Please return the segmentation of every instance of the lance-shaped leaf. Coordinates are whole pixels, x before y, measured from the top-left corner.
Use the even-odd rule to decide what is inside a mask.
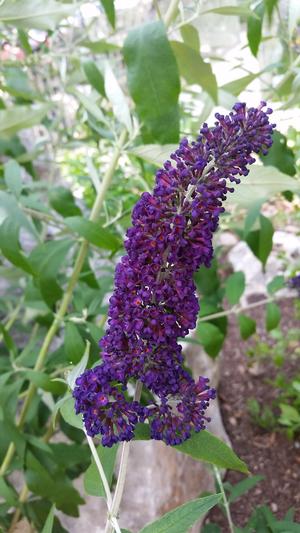
[[[113,234],[108,230],[100,226],[100,224],[87,220],[82,217],[78,216],[70,217],[65,219],[65,224],[73,231],[77,233],[96,246],[105,249],[114,251],[119,248],[120,244],[120,240]]]
[[[198,85],[211,96],[215,103],[217,103],[218,97],[217,81],[213,72],[210,64],[204,61],[198,51],[184,43],[173,41],[172,40],[171,45],[177,61],[180,73],[187,82],[189,84],[196,84]]]
[[[44,104],[36,107],[18,106],[0,110],[0,138],[8,138],[12,136],[19,131],[23,129],[28,128],[40,123],[41,121],[51,108],[51,104]]]
[[[179,113],[178,100],[180,89],[180,82],[177,64],[166,34],[165,26],[160,22],[151,22],[130,31],[124,45],[124,57],[128,72],[128,84],[131,95],[136,105],[137,113],[142,124],[142,135],[144,142],[149,143],[153,142],[164,143],[177,142],[179,137]]]
[[[0,23],[9,24],[17,28],[26,29],[36,28],[42,30],[54,30],[60,20],[72,14],[76,8],[76,4],[67,4],[55,1],[56,0],[48,0],[45,2],[42,0],[15,0],[12,2],[2,2],[0,8]]]
[[[205,514],[221,500],[222,496],[221,494],[215,494],[188,502],[185,504],[172,510],[165,515],[154,522],[145,526],[139,533],[186,533],[190,528],[199,518]]]
[[[104,497],[106,496],[104,487],[101,479],[99,473],[98,469],[95,462],[92,457],[92,462],[86,471],[84,475],[84,487],[86,492],[91,495],[100,497]],[[105,473],[109,485],[111,485],[115,465],[116,455],[118,449],[118,445],[115,445],[110,448],[99,445],[97,448],[97,452]]]

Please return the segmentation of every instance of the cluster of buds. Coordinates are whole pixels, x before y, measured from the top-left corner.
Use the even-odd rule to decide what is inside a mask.
[[[227,117],[216,113],[216,125],[211,128],[204,124],[197,141],[190,144],[186,138],[182,140],[178,149],[156,174],[156,183],[152,194],[144,193],[133,210],[132,226],[127,232],[125,246],[127,253],[116,267],[114,292],[110,299],[107,332],[100,342],[102,361],[100,365],[85,371],[77,380],[74,392],[76,413],[82,413],[87,433],[91,436],[101,435],[103,445],[110,446],[119,441],[133,439],[136,423],[148,420],[152,437],[171,445],[178,444],[190,437],[192,431],[201,431],[209,419],[204,415],[210,400],[215,397],[215,390],[209,387],[208,378],[200,377],[196,382],[184,367],[182,349],[178,339],[186,336],[195,326],[199,308],[193,276],[200,265],[210,266],[213,255],[212,237],[218,226],[219,216],[224,210],[223,203],[228,192],[233,192],[233,186],[241,181],[239,176],[247,176],[249,164],[254,163],[253,152],[266,154],[272,143],[271,136],[275,125],[268,122],[271,109],[263,110],[266,105],[263,101],[258,108],[248,108],[242,103],[237,103]],[[132,400],[128,394],[128,384],[139,380],[151,394],[151,401],[147,404]]]

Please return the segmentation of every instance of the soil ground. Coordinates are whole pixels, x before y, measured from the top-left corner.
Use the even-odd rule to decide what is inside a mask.
[[[292,355],[293,349],[286,355],[284,364],[279,370],[269,358],[263,358],[259,364],[251,365],[246,353],[249,348],[256,345],[252,338],[245,342],[241,341],[239,330],[235,318],[231,317],[229,324],[229,330],[224,348],[221,364],[221,376],[218,392],[224,424],[235,451],[247,464],[251,473],[263,475],[265,479],[230,506],[233,520],[236,526],[243,527],[247,522],[253,510],[258,506],[267,504],[278,518],[282,519],[291,506],[295,509],[295,521],[300,524],[300,434],[293,440],[289,440],[284,432],[280,429],[265,431],[253,422],[247,408],[247,400],[254,397],[258,402],[271,407],[278,394],[278,389],[273,388],[267,381],[276,377],[279,372],[291,377],[300,374],[300,356]],[[290,328],[299,328],[299,321],[296,317],[293,303],[290,299],[280,303],[282,313],[281,330],[286,333]],[[246,313],[257,321],[257,329],[260,339],[268,338],[264,326],[265,314],[263,306]],[[223,533],[228,533],[227,523],[220,509],[214,508],[205,523],[211,522],[219,524]],[[246,476],[233,471],[228,471],[225,476],[225,481],[235,484]],[[260,299],[252,296],[251,301]]]

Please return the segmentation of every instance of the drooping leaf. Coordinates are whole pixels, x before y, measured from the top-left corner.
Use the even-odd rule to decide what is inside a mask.
[[[24,253],[19,244],[19,229],[18,221],[12,216],[8,216],[4,221],[0,227],[0,247],[5,257],[13,264],[19,268],[30,274],[35,274],[35,270],[31,265]]]
[[[186,80],[188,84],[196,84],[198,85],[211,96],[215,103],[217,103],[217,83],[210,64],[204,61],[198,51],[184,43],[173,41],[172,40],[171,45],[177,61],[180,73]]]
[[[82,415],[76,415],[75,413],[74,402],[74,398],[70,396],[65,399],[65,401],[61,402],[60,407],[59,405],[60,412],[64,420],[70,425],[78,429],[83,429]]]
[[[23,129],[28,128],[40,123],[52,106],[51,104],[44,104],[37,106],[33,107],[23,106],[18,106],[0,110],[0,138],[10,138],[16,133]],[[6,3],[1,6],[7,5]]]
[[[17,28],[27,29],[54,30],[60,20],[70,15],[75,11],[76,7],[74,4],[67,4],[59,2],[55,0],[47,0],[46,4],[43,0],[26,0],[26,3],[22,0],[15,0],[12,2],[3,2],[0,7],[0,23],[9,24]]]
[[[109,63],[107,61],[105,68],[105,77],[104,81],[105,87],[105,92],[109,101],[111,102],[113,109],[114,114],[117,119],[125,126],[129,133],[133,132],[132,131],[132,122],[129,107],[125,95],[122,90],[114,73]]]
[[[50,204],[58,213],[64,217],[76,216],[81,214],[80,208],[75,204],[75,200],[70,190],[62,186],[58,186],[50,189],[49,194],[49,200]]]
[[[76,380],[85,370],[88,363],[90,348],[90,344],[87,340],[85,352],[83,353],[84,348],[84,344],[82,339],[80,336],[80,342],[78,337],[75,336],[75,341],[77,337],[77,342],[79,342],[82,353],[82,356],[77,365],[68,373],[67,378],[67,382],[71,390],[75,389]],[[65,349],[66,351],[66,344],[70,346],[73,341],[69,340],[67,344],[66,339],[67,332],[65,332]],[[70,335],[75,331],[79,335],[76,329],[74,330],[70,329],[68,333]],[[72,353],[70,353],[70,358],[75,359],[74,354],[72,349]],[[75,325],[70,322],[68,324],[70,327]]]
[[[226,279],[225,286],[225,295],[230,305],[236,305],[239,301],[245,289],[245,274],[241,271],[232,274]]]
[[[18,500],[18,497],[17,493],[13,487],[1,476],[0,479],[0,496],[5,499],[7,503],[8,503],[12,506],[15,506]]]
[[[254,254],[261,262],[264,268],[268,258],[272,249],[274,229],[271,221],[267,218],[264,215],[260,214],[259,219],[260,229],[249,232],[246,238],[246,241],[251,250]]]
[[[248,18],[247,23],[247,36],[250,49],[252,53],[256,58],[258,51],[262,36],[262,26],[265,9],[265,5],[263,0],[254,8],[254,12],[258,18],[252,16]]]
[[[226,16],[231,16],[252,17],[257,18],[257,16],[253,11],[248,8],[244,6],[240,6],[228,5],[229,6],[225,6],[213,8],[199,14],[202,15],[209,13],[213,13]]]
[[[255,333],[256,329],[256,322],[252,318],[248,316],[243,314],[239,314],[238,316],[238,320],[240,329],[240,333],[243,340],[244,340],[248,339],[251,335]]]
[[[77,364],[81,359],[83,355],[85,349],[85,345],[83,340],[81,336],[75,323],[68,321],[65,328],[64,341],[64,348],[66,356],[69,362],[73,364]]]
[[[221,500],[222,496],[221,494],[213,494],[215,495],[208,496],[194,500],[172,510],[162,517],[145,526],[139,533],[186,533],[190,528],[199,518],[205,514]]]
[[[115,11],[114,0],[100,0],[108,20],[109,20],[110,25],[114,28],[115,28]]]
[[[11,160],[4,164],[4,177],[7,188],[18,198],[19,198],[21,191],[23,186],[21,178],[21,168],[19,164],[15,160]]]
[[[266,327],[267,331],[271,331],[277,327],[280,321],[281,317],[281,312],[279,307],[276,303],[272,302],[268,302],[266,306]]]
[[[91,86],[100,94],[105,97],[106,96],[104,84],[104,78],[98,67],[95,62],[95,61],[88,59],[83,62],[83,69],[86,77]]]
[[[78,216],[70,217],[65,219],[65,224],[73,231],[77,233],[82,237],[86,239],[93,244],[101,248],[114,251],[119,248],[120,244],[120,240],[113,234],[108,230],[100,226],[100,224],[87,220],[82,217]]]
[[[62,290],[57,281],[57,275],[60,269],[63,264],[70,249],[73,244],[72,240],[66,239],[55,240],[40,244],[32,251],[29,257],[29,260],[32,267],[38,274],[37,279],[41,293],[46,303],[51,307],[62,295]]]
[[[179,451],[187,454],[197,460],[207,462],[221,468],[236,470],[247,474],[248,470],[247,466],[234,452],[228,445],[208,431],[204,430],[193,434],[192,437],[187,440],[182,444],[175,446],[174,448]]]
[[[124,45],[124,58],[127,66],[129,90],[136,105],[137,112],[142,125],[142,134],[144,142],[148,143],[155,142],[165,144],[179,141],[179,115],[178,100],[180,89],[180,83],[177,64],[167,37],[165,28],[162,22],[151,22],[129,32]]]
[[[181,25],[180,32],[182,37],[185,44],[190,47],[199,52],[200,46],[199,32],[198,31],[192,24],[186,24],[182,26]]]
[[[91,464],[86,471],[84,475],[84,487],[86,492],[91,495],[100,497],[104,497],[106,496],[104,487],[98,470],[95,462],[93,458]],[[118,446],[119,445],[115,445],[110,448],[99,445],[97,448],[97,452],[101,463],[103,467],[109,486],[111,486]]]
[[[216,357],[220,351],[223,345],[225,337],[222,331],[216,325],[209,322],[200,322],[197,326],[197,338],[204,348],[207,353],[212,357]]]
[[[279,170],[287,175],[291,176],[295,175],[296,171],[295,166],[295,157],[294,153],[287,145],[287,140],[285,136],[278,131],[275,131],[272,137],[273,143],[267,155],[261,157],[262,162],[266,166],[271,166],[275,167]],[[300,189],[300,183],[299,186]]]

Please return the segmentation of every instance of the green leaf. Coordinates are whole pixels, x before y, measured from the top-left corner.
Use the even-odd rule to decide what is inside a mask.
[[[172,510],[162,517],[147,525],[139,531],[141,533],[186,533],[190,528],[199,518],[205,514],[221,500],[222,496],[221,493],[194,500]]]
[[[203,60],[199,52],[183,43],[174,41],[172,41],[171,45],[177,61],[180,73],[190,85],[194,84],[198,85],[211,96],[216,104],[218,100],[218,91],[217,82],[212,70],[211,65]]]
[[[115,28],[115,13],[114,0],[100,0],[108,20],[112,27]]]
[[[64,341],[64,348],[67,359],[71,364],[78,363],[81,359],[85,350],[85,345],[81,335],[80,334],[77,327],[74,322],[68,321],[65,328]]]
[[[13,264],[19,268],[30,274],[35,274],[35,272],[19,245],[19,226],[17,222],[14,217],[7,217],[4,221],[0,227],[0,247],[4,256]]]
[[[203,346],[206,352],[213,358],[217,356],[221,349],[223,345],[225,337],[219,328],[215,325],[211,323],[207,322],[200,322],[197,326],[197,337],[199,341]]]
[[[14,488],[7,483],[5,479],[1,476],[0,477],[0,494],[1,498],[4,498],[11,506],[15,506],[17,503],[18,499],[18,495]]]
[[[199,33],[198,31],[193,25],[189,24],[184,24],[186,25],[181,26],[180,31],[182,37],[185,44],[199,53],[200,45]]]
[[[227,16],[234,16],[249,17],[253,17],[257,18],[257,15],[252,11],[248,8],[243,6],[232,6],[228,5],[230,6],[226,6],[214,8],[200,13],[200,15],[203,15],[209,13],[213,13],[222,15]]]
[[[267,260],[272,249],[274,229],[272,223],[269,219],[262,215],[259,216],[260,225],[260,229],[249,232],[246,238],[246,241],[251,250],[254,254],[262,263],[263,267],[265,267]]]
[[[41,532],[42,533],[52,533],[54,520],[54,516],[55,506],[53,505],[50,510],[45,523]]]
[[[60,412],[64,420],[70,425],[78,429],[84,430],[83,429],[82,415],[75,415],[74,398],[72,397],[68,397],[65,401],[60,404],[59,409],[60,407]]]
[[[86,77],[92,87],[100,94],[105,97],[106,97],[105,89],[104,84],[104,78],[97,65],[96,64],[93,60],[85,60],[83,63],[83,69]]]
[[[38,371],[31,369],[29,369],[24,372],[23,376],[31,381],[35,386],[40,388],[46,391],[51,392],[54,394],[63,394],[65,391],[65,385],[59,382],[53,381],[50,376],[40,371]]]
[[[64,263],[67,255],[73,243],[71,240],[67,239],[60,240],[48,241],[37,246],[31,253],[29,257],[30,264],[37,273],[37,279],[41,293],[46,303],[51,307],[62,295],[62,290],[57,281],[57,276],[60,269]]]
[[[243,340],[244,340],[248,339],[251,335],[255,333],[256,329],[256,321],[249,317],[243,314],[239,314],[238,316],[238,320],[240,329],[240,333]]]
[[[86,343],[86,348],[78,364],[70,371],[69,372],[67,376],[67,383],[72,391],[75,387],[76,380],[84,371],[88,363],[89,357],[90,347],[90,343],[88,340]],[[84,344],[81,337],[80,338],[83,345],[81,347],[82,353],[84,349]],[[66,333],[65,335],[65,344],[66,342]],[[68,325],[72,325],[74,324],[68,323]],[[73,333],[71,329],[70,334]],[[76,332],[77,334],[77,329]],[[74,355],[73,358],[74,360]]]
[[[101,40],[94,41],[90,41],[84,40],[79,43],[80,46],[87,48],[92,52],[95,54],[107,53],[112,52],[118,51],[120,48],[120,46],[113,43],[111,43],[104,39],[99,39]]]
[[[49,194],[49,203],[58,213],[64,217],[68,217],[72,216],[81,215],[81,211],[77,205],[75,204],[75,200],[70,190],[62,186],[58,186],[50,189]]]
[[[51,108],[53,104],[45,104],[33,107],[23,106],[18,106],[0,110],[0,138],[9,138],[22,129],[29,128],[37,124],[40,124],[41,121]],[[8,5],[6,3],[2,5]]]
[[[267,289],[269,294],[273,294],[284,287],[285,285],[285,280],[284,276],[280,275],[276,275],[267,285]]]
[[[252,53],[256,58],[258,51],[262,36],[262,26],[265,8],[264,1],[262,0],[253,10],[257,17],[256,19],[252,16],[248,18],[247,23],[247,36],[250,49]]]
[[[65,224],[73,231],[77,233],[82,237],[86,239],[91,243],[98,247],[113,251],[117,250],[120,246],[120,240],[113,234],[109,230],[105,229],[98,223],[87,220],[82,217],[77,216],[73,217],[69,217],[65,219]]]
[[[205,430],[193,434],[192,437],[187,440],[182,444],[176,446],[173,448],[192,457],[197,460],[207,462],[221,468],[236,470],[248,474],[248,469],[246,464],[240,459],[238,457],[230,447],[217,437]]]
[[[107,61],[105,68],[105,78],[104,82],[105,86],[105,92],[108,98],[112,105],[114,114],[117,119],[124,125],[130,134],[132,131],[132,122],[128,104],[125,96],[110,65]]]
[[[8,189],[18,198],[19,198],[21,191],[23,186],[21,178],[21,168],[16,160],[11,160],[4,164],[4,178]]]
[[[284,425],[290,426],[294,423],[300,423],[300,414],[296,408],[288,404],[281,404],[283,403],[279,404],[281,410],[281,414],[279,420],[280,423]]]
[[[0,8],[0,23],[9,24],[17,28],[25,29],[29,29],[33,28],[43,30],[54,30],[60,20],[72,14],[77,7],[73,4],[66,4],[52,0],[47,0],[46,4],[43,0],[20,0],[14,0],[14,2],[3,2]]]
[[[239,271],[232,274],[226,279],[225,286],[225,296],[231,306],[236,305],[239,301],[245,289],[245,276],[243,272]]]
[[[262,161],[265,166],[271,166],[275,167],[279,170],[287,175],[291,176],[295,175],[296,171],[295,164],[295,156],[293,151],[287,145],[287,138],[282,134],[278,131],[275,130],[272,136],[273,143],[267,155],[262,155],[261,158]]]
[[[249,74],[240,78],[227,83],[221,86],[221,89],[235,96],[237,96],[246,89],[249,84],[258,77],[261,73],[259,72],[260,73],[253,74]]]
[[[271,199],[275,195],[283,191],[300,192],[300,180],[291,177],[281,172],[276,168],[271,166],[265,166],[253,165],[248,176],[242,179],[240,184],[237,187],[234,193],[228,196],[228,202],[248,208],[256,205],[259,201],[263,202]]]
[[[84,474],[84,487],[86,492],[91,495],[100,497],[104,497],[106,496],[104,487],[98,470],[95,462],[93,457],[91,464]],[[105,473],[109,486],[111,486],[113,475],[118,445],[115,445],[110,448],[99,445],[97,448],[97,452]]]
[[[137,113],[142,124],[142,133],[143,141],[147,143],[156,142],[163,144],[177,142],[179,137],[179,113],[178,100],[180,89],[180,80],[176,61],[167,38],[165,27],[162,22],[151,22],[129,32],[124,45],[124,57],[128,72],[128,82],[130,93],[136,105]]]
[[[245,479],[244,479],[230,488],[230,495],[228,499],[230,503],[234,502],[244,494],[257,485],[260,481],[264,479],[264,477],[260,475],[255,475],[257,476],[252,476]]]
[[[141,145],[137,147],[129,149],[129,153],[130,153],[158,167],[162,167],[165,161],[170,159],[170,155],[175,152],[176,149],[178,149],[178,144],[167,144],[163,145],[153,144],[149,144],[147,145]]]
[[[76,89],[73,88],[71,92],[77,97],[79,101],[87,112],[89,113],[98,121],[105,123],[105,118],[100,108],[95,102],[92,98],[91,96],[87,96],[82,93]]]
[[[280,321],[281,317],[281,312],[279,307],[276,303],[272,302],[269,302],[266,306],[266,327],[267,331],[271,331],[277,327]]]

